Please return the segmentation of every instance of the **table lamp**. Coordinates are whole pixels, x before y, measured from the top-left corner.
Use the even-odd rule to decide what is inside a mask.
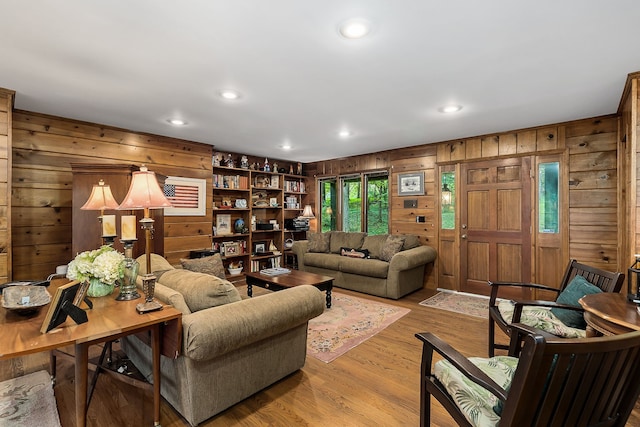
[[[113,196],[109,185],[105,185],[104,181],[101,179],[98,184],[94,185],[88,200],[80,209],[83,210],[99,210],[100,212],[98,219],[101,225],[103,244],[106,245],[113,245],[116,235],[116,220],[115,215],[104,215],[104,210],[108,209],[112,210],[118,208],[118,204],[115,200]]]
[[[162,305],[153,299],[154,295],[155,283],[156,278],[151,272],[151,241],[154,221],[149,214],[149,210],[161,208],[172,207],[171,203],[167,200],[157,181],[155,173],[149,170],[143,164],[138,172],[132,172],[132,178],[129,190],[125,198],[118,208],[120,210],[138,210],[143,209],[144,213],[143,217],[140,221],[141,227],[145,233],[146,274],[142,275],[143,289],[145,296],[145,302],[136,305],[136,310],[141,313],[162,309]]]

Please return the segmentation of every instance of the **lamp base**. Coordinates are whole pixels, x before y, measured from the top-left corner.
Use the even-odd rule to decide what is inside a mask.
[[[154,295],[156,276],[152,274],[146,274],[142,276],[143,288],[145,295],[145,302],[136,305],[136,309],[139,314],[160,310],[164,307],[159,303],[153,299]]]
[[[136,310],[139,314],[143,314],[149,312],[160,310],[163,308],[162,304],[161,304],[156,301],[146,301],[145,303],[141,303],[136,305]]]

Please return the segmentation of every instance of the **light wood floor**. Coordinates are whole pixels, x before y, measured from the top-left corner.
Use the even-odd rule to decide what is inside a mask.
[[[433,291],[421,290],[396,302],[342,290],[337,291],[411,308],[411,312],[372,338],[327,365],[309,356],[304,368],[288,377],[201,424],[207,427],[230,426],[412,426],[419,425],[419,368],[421,348],[414,334],[418,332],[431,331],[447,341],[467,356],[476,355],[486,356],[487,343],[487,320],[419,306],[418,302],[432,295]],[[88,414],[88,427],[149,426],[153,425],[151,392],[134,388],[101,375]],[[67,360],[59,360],[57,383],[55,391],[63,427],[74,427],[73,363]],[[163,400],[162,408],[162,427],[183,427],[189,424]],[[436,426],[451,426],[456,425],[439,404],[433,403],[432,424]],[[636,405],[628,426],[640,426],[640,406]],[[25,364],[11,362],[15,371],[24,370]],[[7,365],[1,365],[0,371],[8,369]]]

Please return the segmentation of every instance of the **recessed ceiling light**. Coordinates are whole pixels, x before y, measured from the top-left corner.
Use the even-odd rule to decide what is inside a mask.
[[[292,148],[290,144],[289,143],[285,143],[280,147],[284,150],[290,150]]]
[[[232,90],[224,90],[220,92],[220,96],[225,99],[230,100],[235,100],[240,98],[240,93],[236,91]]]
[[[347,138],[353,135],[353,132],[350,131],[345,129],[338,132],[338,136],[342,138]]]
[[[183,126],[187,124],[187,122],[181,119],[167,119],[167,122],[173,125],[178,126]]]
[[[349,39],[356,39],[361,38],[367,35],[370,31],[370,27],[369,23],[364,20],[360,19],[351,19],[342,23],[339,28],[339,31],[342,36]]]
[[[454,113],[460,111],[463,107],[459,105],[448,105],[441,107],[437,110],[443,113]]]

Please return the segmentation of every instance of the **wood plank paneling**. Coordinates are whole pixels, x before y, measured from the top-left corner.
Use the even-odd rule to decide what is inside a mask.
[[[206,179],[211,189],[211,160],[213,146],[171,138],[149,135],[56,117],[21,111],[16,111],[14,117],[13,183],[14,188],[12,199],[17,217],[16,222],[12,230],[16,257],[13,262],[16,279],[40,279],[55,271],[55,266],[68,263],[73,256],[70,252],[71,242],[71,228],[72,184],[71,163],[138,164],[145,164],[156,173],[163,175]],[[165,235],[165,230],[156,230],[156,235],[165,239],[165,254],[168,258],[175,258],[166,249],[175,247],[181,257],[190,250],[210,246],[208,235],[211,229],[211,210],[207,208],[207,217],[179,217],[184,227],[194,223],[192,230],[208,230],[202,241],[193,240],[187,249],[189,237]],[[179,245],[170,243],[176,238],[181,240]],[[211,196],[207,190],[207,199],[210,205]],[[38,256],[44,249],[47,255]],[[208,222],[208,228],[201,227]]]

